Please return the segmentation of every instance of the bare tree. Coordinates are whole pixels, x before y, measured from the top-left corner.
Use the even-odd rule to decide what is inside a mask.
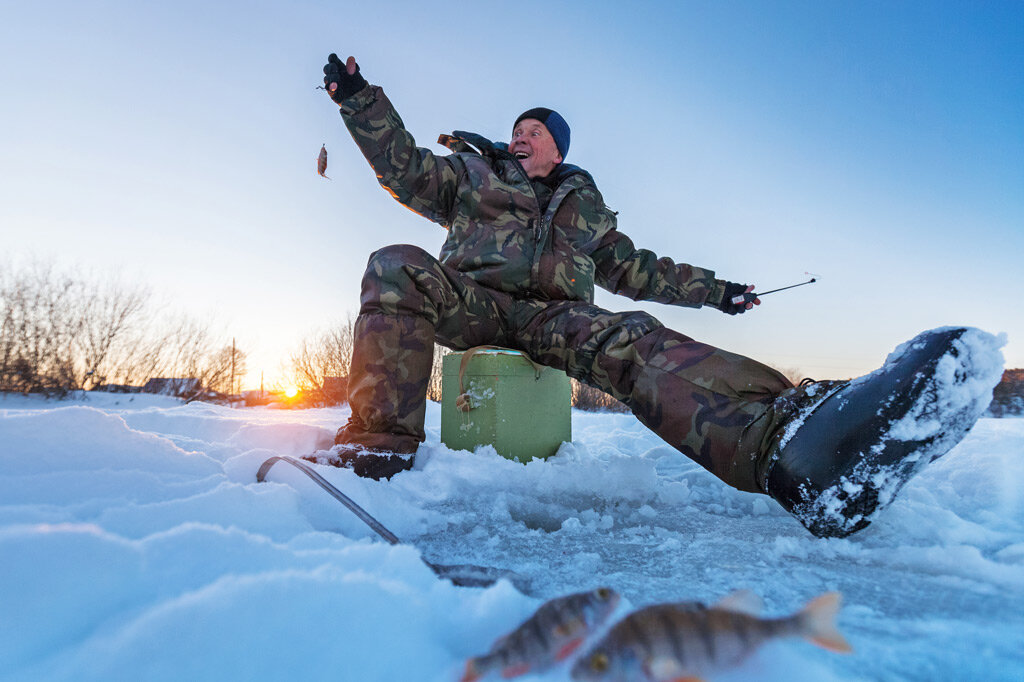
[[[51,396],[77,389],[94,388],[114,381],[126,384],[139,384],[155,376],[192,379],[204,387],[214,386],[225,392],[232,392],[232,371],[239,376],[245,372],[245,354],[236,348],[225,348],[214,342],[208,326],[186,316],[153,312],[148,291],[110,279],[101,280],[76,273],[57,272],[52,265],[35,263],[17,270],[9,266],[0,267],[0,391],[40,392]]]
[[[18,289],[18,285],[9,266],[0,270],[0,390],[10,391],[14,389],[14,378],[19,372],[20,355],[18,331],[19,318],[23,305],[20,300],[23,295]]]
[[[79,312],[82,318],[81,327],[76,337],[76,348],[79,361],[76,382],[81,388],[86,389],[106,384],[109,377],[116,377],[122,368],[118,367],[114,350],[123,353],[129,349],[123,346],[118,349],[117,342],[126,337],[142,319],[142,315],[150,295],[142,289],[126,287],[114,281],[102,284],[86,285],[79,304]]]
[[[5,272],[0,298],[3,339],[0,343],[2,362],[0,369],[0,386],[4,390],[53,394],[63,393],[75,387],[73,342],[81,326],[81,317],[76,314],[75,302],[81,286],[70,276],[54,274],[50,266],[35,264],[26,271],[19,273]]]
[[[206,388],[227,395],[232,395],[236,393],[237,379],[245,373],[245,353],[233,345],[224,347],[218,351],[206,354],[206,363],[192,376],[201,380],[201,384]]]
[[[290,358],[292,380],[296,387],[312,397],[314,401],[323,402],[327,397],[324,393],[325,380],[330,377],[347,377],[354,347],[354,319],[350,317],[326,330],[315,334],[302,340],[298,349]]]

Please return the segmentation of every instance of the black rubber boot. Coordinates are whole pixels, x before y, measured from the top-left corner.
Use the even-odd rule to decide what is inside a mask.
[[[330,463],[335,466],[352,469],[358,476],[375,480],[388,479],[399,472],[411,469],[414,463],[414,454],[405,455],[379,452],[351,445],[337,445],[330,450],[332,457]]]
[[[414,455],[410,454],[406,455],[373,451],[359,446],[349,445],[336,445],[328,451],[324,451],[301,458],[314,463],[331,465],[336,467],[352,469],[358,476],[375,480],[388,479],[399,472],[411,469],[414,463]]]
[[[947,452],[962,439],[987,407],[992,391],[985,398],[984,383],[994,386],[992,365],[997,362],[1001,373],[1001,356],[995,348],[963,342],[966,333],[985,334],[964,328],[946,328],[925,332],[896,350],[879,370],[854,380],[804,389],[804,406],[783,423],[769,459],[764,490],[795,516],[817,537],[843,537],[869,526],[876,513],[891,503],[902,486],[923,466]]]
[[[335,444],[330,450],[318,452],[301,458],[314,463],[331,465],[336,467],[352,469],[358,476],[375,480],[388,479],[399,472],[411,469],[414,463],[415,453],[404,453],[380,450],[348,442],[347,427],[341,427],[335,438]]]

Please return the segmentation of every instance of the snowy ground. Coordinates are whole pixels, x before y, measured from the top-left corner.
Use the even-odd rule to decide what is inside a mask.
[[[260,485],[254,472],[269,455],[309,453],[347,419],[347,409],[304,410],[232,409],[155,397],[93,394],[70,403],[0,396],[0,680],[455,680],[467,657],[485,652],[495,638],[518,624],[546,598],[605,584],[622,592],[624,610],[664,600],[714,600],[739,587],[763,595],[769,615],[787,614],[825,590],[841,590],[846,601],[838,622],[856,651],[843,657],[794,639],[773,644],[722,680],[1022,680],[1024,671],[1024,418],[983,419],[961,444],[911,482],[888,513],[867,530],[844,540],[815,540],[767,498],[730,490],[668,447],[629,415],[573,413],[574,440],[549,461],[519,465],[487,452],[453,452],[439,444],[440,406],[428,406],[428,441],[414,469],[384,484],[357,478],[349,471],[321,468],[322,473],[409,544],[389,547],[302,474],[280,463]],[[505,581],[488,589],[456,587],[438,579],[419,561],[420,553],[439,563],[474,563],[512,569],[530,580],[527,596]],[[568,680],[565,666],[521,680]]]

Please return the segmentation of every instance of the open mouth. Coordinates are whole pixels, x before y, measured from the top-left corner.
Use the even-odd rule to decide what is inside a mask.
[[[528,153],[520,151],[515,153],[515,158],[522,160],[529,158],[530,155]]]

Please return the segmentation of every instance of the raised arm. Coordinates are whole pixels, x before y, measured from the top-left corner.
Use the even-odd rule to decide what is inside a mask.
[[[381,88],[368,83],[361,74],[354,58],[350,56],[344,64],[335,54],[331,54],[324,68],[324,83],[329,95],[339,106],[346,127],[375,172],[380,184],[400,203],[431,220],[447,226],[454,206],[461,166],[445,156],[438,156],[424,148],[417,147],[413,136],[406,130],[400,117]]]

